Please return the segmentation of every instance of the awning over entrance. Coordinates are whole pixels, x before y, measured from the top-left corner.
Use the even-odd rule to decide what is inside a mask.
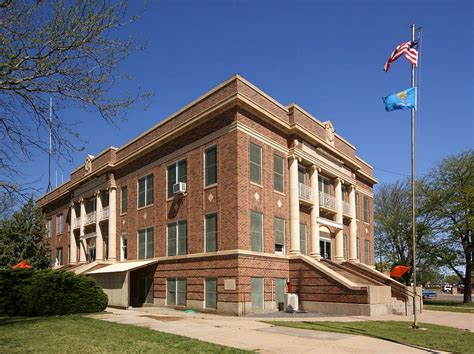
[[[145,261],[138,261],[124,262],[118,263],[111,265],[98,269],[92,271],[87,273],[91,275],[95,274],[114,273],[122,272],[126,272],[142,268],[148,266],[152,264],[158,263],[158,260],[149,260]]]

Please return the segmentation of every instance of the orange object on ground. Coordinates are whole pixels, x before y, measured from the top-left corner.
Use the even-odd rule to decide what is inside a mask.
[[[33,268],[32,266],[28,264],[26,260],[22,260],[22,261],[12,267],[12,269],[29,269]]]
[[[410,268],[406,266],[400,265],[401,266],[396,266],[390,271],[390,275],[394,277],[398,277],[399,278],[403,276]]]

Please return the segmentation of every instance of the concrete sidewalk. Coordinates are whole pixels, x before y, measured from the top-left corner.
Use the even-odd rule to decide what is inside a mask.
[[[273,326],[260,322],[258,318],[221,316],[217,315],[196,313],[192,314],[165,308],[145,308],[129,310],[121,310],[109,308],[108,313],[91,315],[94,318],[119,323],[141,326],[168,333],[180,335],[218,344],[249,350],[257,350],[264,353],[372,353],[434,353],[431,351],[363,336],[359,336]],[[318,317],[314,320],[320,320],[325,317]],[[332,320],[342,320],[339,317]],[[352,320],[361,320],[354,317]],[[304,318],[305,321],[311,318]]]

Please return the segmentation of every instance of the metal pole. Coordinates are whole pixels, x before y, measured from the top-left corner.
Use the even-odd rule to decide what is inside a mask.
[[[412,198],[412,244],[413,272],[413,328],[417,329],[417,319],[416,304],[417,300],[416,291],[417,284],[416,271],[416,215],[415,192],[415,128],[415,109],[411,109],[411,176]],[[412,64],[411,73],[411,87],[415,87],[415,66],[416,65]],[[412,25],[412,41],[416,40],[415,39],[415,24]]]
[[[51,191],[52,187],[51,184],[51,164],[52,144],[52,97],[50,97],[50,101],[49,124],[49,141],[48,160],[48,181],[47,192]]]

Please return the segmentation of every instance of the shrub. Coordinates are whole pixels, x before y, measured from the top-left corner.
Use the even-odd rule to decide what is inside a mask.
[[[0,314],[14,316],[42,316],[61,315],[77,313],[86,313],[103,311],[107,304],[107,296],[97,284],[94,279],[81,275],[77,275],[71,272],[48,270],[35,271],[31,270],[9,270],[0,272]]]

